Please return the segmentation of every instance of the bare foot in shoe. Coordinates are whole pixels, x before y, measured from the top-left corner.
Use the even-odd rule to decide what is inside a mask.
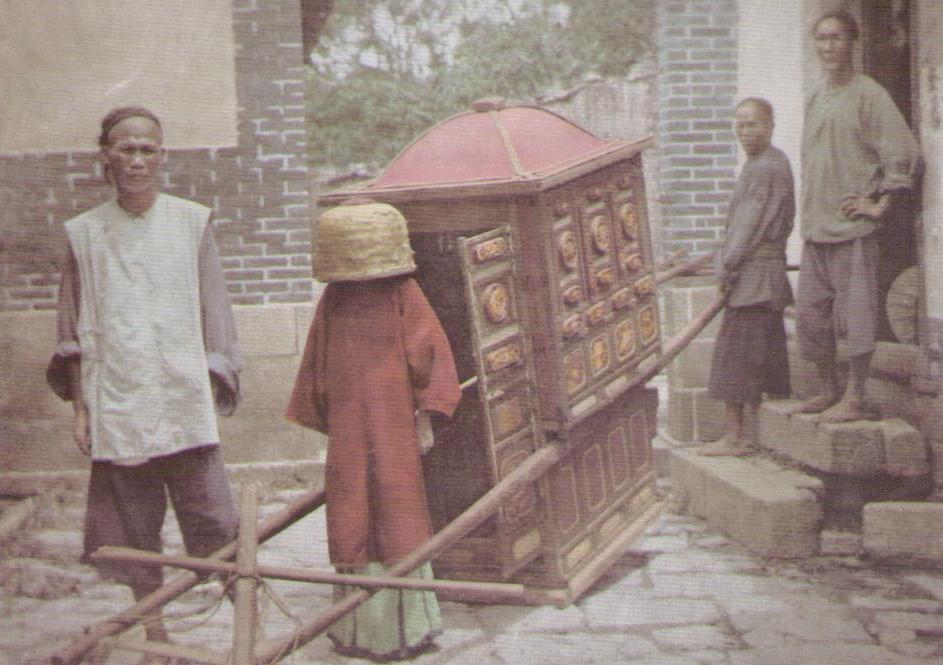
[[[821,424],[849,422],[859,420],[869,420],[874,418],[876,414],[866,406],[864,400],[857,398],[847,399],[847,397],[817,416],[816,421]]]
[[[786,410],[789,415],[800,414],[811,414],[820,413],[827,410],[838,402],[838,396],[830,393],[816,395]]]
[[[696,453],[701,456],[718,457],[728,456],[735,457],[739,457],[751,455],[755,450],[744,440],[724,438],[720,440],[697,449]]]

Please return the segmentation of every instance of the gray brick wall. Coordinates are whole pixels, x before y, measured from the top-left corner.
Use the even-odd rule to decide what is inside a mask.
[[[212,206],[216,223],[215,232],[233,303],[252,304],[310,301],[312,292],[304,113],[304,71],[299,0],[233,0],[233,23],[236,45],[236,81],[238,104],[238,147],[171,151],[165,170],[164,191]],[[34,155],[0,155],[0,310],[53,308],[57,297],[58,263],[64,242],[63,221],[107,199],[112,192],[103,179],[93,151],[60,154]]]
[[[737,59],[736,40],[737,0],[660,0],[657,4],[658,77],[657,134],[659,157],[658,179],[665,251],[686,249],[693,254],[713,250],[721,236],[727,204],[734,184],[737,159],[736,142],[731,123],[736,93]]]

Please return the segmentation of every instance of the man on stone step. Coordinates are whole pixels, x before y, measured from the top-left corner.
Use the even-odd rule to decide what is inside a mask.
[[[801,212],[803,245],[797,303],[798,340],[801,354],[817,366],[822,386],[819,393],[793,409],[793,413],[817,413],[819,422],[844,422],[873,416],[865,404],[864,387],[875,345],[880,313],[880,302],[877,277],[881,253],[876,231],[891,220],[896,201],[912,189],[919,162],[918,146],[900,111],[885,89],[868,76],[855,72],[852,64],[853,46],[859,35],[856,20],[844,12],[824,14],[814,25],[813,40],[825,76],[806,101],[802,148],[802,185]],[[847,387],[841,394],[836,371],[836,338],[842,335],[847,341],[849,369]]]
[[[716,268],[721,288],[728,296],[721,327],[715,342],[708,386],[708,395],[725,403],[725,434],[721,440],[700,449],[699,454],[713,456],[750,454],[755,445],[753,429],[746,423],[755,423],[757,407],[764,393],[785,397],[790,393],[789,372],[783,311],[792,300],[792,292],[786,274],[786,243],[793,226],[795,201],[792,171],[787,156],[770,143],[774,126],[773,108],[766,99],[751,97],[741,101],[735,112],[735,132],[747,156],[729,206],[724,244],[717,253]]]

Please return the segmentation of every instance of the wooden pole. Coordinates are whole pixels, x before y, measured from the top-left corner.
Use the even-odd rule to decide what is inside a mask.
[[[714,259],[714,254],[712,253],[697,257],[683,263],[662,269],[656,268],[655,279],[656,284],[661,284],[670,280],[676,277],[693,273],[707,266]]]
[[[192,572],[185,572],[176,577],[126,610],[87,629],[87,633],[51,656],[51,661],[56,665],[75,665],[104,638],[114,635],[137,623],[146,615],[163,606],[195,586],[200,582],[200,578]],[[326,495],[322,489],[306,493],[263,521],[258,528],[258,542],[264,542],[293,524],[324,504]],[[213,554],[211,558],[219,560],[230,560],[235,556],[237,547],[235,540]]]
[[[497,511],[509,496],[524,486],[540,478],[563,457],[564,447],[560,444],[550,444],[539,449],[459,516],[431,538],[390,568],[389,574],[395,576],[406,575],[433,558],[466,535]],[[256,661],[257,665],[268,665],[275,662],[293,650],[301,647],[326,630],[339,619],[365,602],[377,590],[369,589],[352,593],[320,615],[302,626],[291,635],[270,644],[258,653]]]
[[[325,570],[258,564],[256,568],[258,574],[266,578],[315,583],[337,584],[379,589],[396,588],[415,590],[446,591],[468,602],[484,602],[488,603],[521,602],[525,597],[525,587],[520,584],[428,579],[401,577],[343,574]],[[90,556],[93,561],[106,561],[178,567],[196,571],[229,574],[237,574],[239,570],[238,564],[201,558],[175,555],[165,555],[147,551],[115,547],[102,547]]]
[[[257,489],[253,483],[246,483],[241,489],[237,560],[237,578],[235,584],[235,592],[232,658],[234,665],[252,665],[254,658],[255,632],[257,613],[257,581],[256,577],[257,535],[256,531],[257,511]]]
[[[687,258],[688,252],[684,249],[679,249],[663,257],[655,266],[655,271],[658,272],[666,270],[676,265],[683,259]]]
[[[728,293],[722,293],[703,311],[682,328],[679,332],[665,343],[661,354],[654,363],[643,368],[640,374],[631,379],[624,390],[629,390],[644,384],[648,382],[669,364],[676,356],[680,354],[695,337],[704,329],[723,308],[728,297]]]
[[[170,659],[181,659],[186,662],[203,663],[209,665],[231,665],[228,654],[164,642],[110,638],[105,638],[101,642],[106,645],[113,648],[159,656]]]

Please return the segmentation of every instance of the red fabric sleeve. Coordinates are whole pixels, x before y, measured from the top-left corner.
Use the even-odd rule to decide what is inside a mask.
[[[330,285],[327,286],[318,303],[308,335],[305,348],[285,415],[288,420],[323,433],[327,433],[327,422],[326,403],[321,383],[324,373],[324,360],[326,327],[324,317],[325,304],[329,296]]]
[[[449,342],[432,308],[416,281],[410,278],[403,281],[400,287],[403,328],[403,341],[417,408],[424,411],[437,411],[450,418],[461,397],[461,391]]]

